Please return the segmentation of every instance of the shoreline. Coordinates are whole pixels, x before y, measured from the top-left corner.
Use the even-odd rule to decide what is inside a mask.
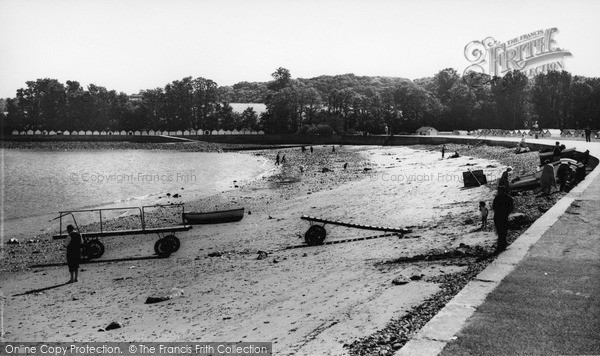
[[[321,161],[301,173],[310,174],[309,179],[300,174],[299,162],[269,179],[263,179],[260,184],[243,186],[225,195],[198,202],[198,207],[219,206],[225,208],[263,197],[239,225],[225,224],[211,228],[194,229],[190,234],[202,238],[198,240],[182,239],[182,243],[190,244],[190,251],[180,252],[167,260],[145,263],[146,268],[156,271],[160,267],[149,265],[155,263],[170,269],[155,276],[160,279],[172,273],[184,273],[174,279],[178,285],[211,298],[209,303],[195,309],[189,302],[197,297],[190,296],[177,303],[182,303],[198,312],[217,315],[220,297],[232,301],[238,317],[244,314],[257,322],[264,313],[254,312],[232,300],[237,296],[255,306],[261,305],[277,315],[274,322],[265,326],[265,332],[275,332],[282,341],[284,350],[302,353],[315,348],[342,351],[342,339],[349,344],[363,337],[377,336],[391,319],[399,318],[439,291],[439,276],[451,275],[465,270],[465,264],[471,256],[451,260],[441,259],[439,263],[416,261],[405,268],[398,269],[399,264],[386,264],[383,270],[380,263],[434,252],[438,249],[458,249],[465,246],[481,246],[484,252],[489,252],[495,241],[495,234],[492,230],[479,233],[471,232],[478,222],[466,224],[466,220],[477,216],[475,204],[441,204],[438,210],[423,205],[420,215],[426,212],[436,218],[430,223],[421,224],[418,216],[395,216],[394,210],[377,213],[377,201],[398,202],[399,184],[387,185],[381,178],[383,173],[402,174],[402,165],[410,165],[410,170],[416,170],[425,159],[411,160],[410,155],[402,156],[403,148],[368,148],[367,152],[376,162],[358,161],[345,174],[341,167],[345,159],[329,154],[331,146],[316,148],[330,159]],[[375,224],[391,221],[400,226],[407,219],[415,222],[418,237],[407,239],[382,238],[363,242],[356,242],[329,247],[320,246],[291,251],[281,249],[292,244],[300,244],[306,225],[296,220],[301,211],[325,213],[335,218]],[[306,295],[308,299],[302,302],[330,316],[324,323],[336,323],[318,333],[319,337],[310,340],[292,335],[284,336],[274,330],[286,325],[286,316],[277,314],[278,305],[289,303],[289,308],[298,309],[296,302],[284,298],[294,291]],[[438,165],[443,163],[445,168],[462,170],[473,162],[486,166],[489,161],[480,158],[438,161],[438,147],[427,147],[433,152],[421,151],[431,159],[422,169],[433,169],[428,164]],[[223,291],[214,288],[220,280],[238,284],[246,293],[257,292],[259,301],[251,301],[235,290]],[[98,276],[96,270],[101,269],[108,273],[129,274],[117,267],[129,262],[118,262],[105,265],[83,265],[87,273]],[[225,331],[226,322],[213,320],[214,324],[204,322],[198,330],[203,335],[219,335]],[[133,319],[120,335],[124,337],[144,337],[144,328]],[[320,301],[326,305],[320,307],[313,294],[311,285],[319,286],[326,293],[332,293],[333,301]],[[23,282],[36,278],[35,274],[46,273],[62,276],[64,267],[37,270],[29,279],[22,273],[16,273]],[[416,275],[423,275],[420,280],[401,286],[391,286],[390,280],[402,276],[408,278]],[[510,156],[509,149],[489,148],[489,155],[507,156],[516,160],[527,161],[526,156]],[[403,295],[400,311],[385,312],[386,301]],[[357,319],[367,323],[354,331],[351,320],[339,316],[343,310],[356,315]],[[284,297],[268,294],[261,296],[265,290],[254,290],[253,280],[262,286],[266,279],[271,287],[265,289],[282,293]],[[474,194],[476,190],[490,198],[495,182],[488,182],[489,187],[466,190],[459,194]],[[320,319],[313,316],[300,323],[303,335],[310,335],[311,326]],[[123,252],[138,252],[150,244],[147,238],[143,246],[137,247],[133,241],[123,248]],[[99,333],[79,332],[79,340],[98,340]],[[193,285],[197,278],[208,278],[204,283],[211,287],[203,292]],[[256,260],[256,251],[265,251],[269,257],[258,267]],[[335,229],[331,238],[362,236],[354,231],[342,235]],[[334,169],[334,174],[322,173],[314,168],[328,164]],[[370,197],[374,201],[363,206],[351,196]],[[324,282],[332,283],[328,276],[346,281],[332,289]],[[365,280],[372,291],[351,291]],[[391,351],[396,343],[382,336],[377,345],[389,345]],[[380,179],[373,181],[363,168],[370,168],[378,174]],[[373,346],[368,343],[357,344],[351,353],[359,354],[357,350]],[[224,275],[219,277],[208,270],[219,266]],[[195,332],[178,329],[180,337],[192,336]],[[192,270],[186,278],[183,266],[186,262]],[[440,204],[446,199],[452,203],[453,196],[445,197],[440,193]],[[250,332],[242,325],[236,327],[238,332]],[[24,333],[30,336],[41,335],[38,330]],[[238,336],[234,330],[222,335]],[[276,153],[268,152],[264,154],[272,159]],[[528,159],[532,162],[538,158],[536,153]],[[368,322],[369,316],[382,315]],[[284,290],[277,288],[281,284],[288,285]],[[289,211],[284,214],[281,210],[285,205]],[[536,198],[525,195],[523,201]],[[156,287],[158,282],[145,280]],[[333,336],[333,341],[327,341],[327,335]],[[270,337],[259,332],[255,336]],[[107,245],[107,252],[116,247]],[[217,254],[211,259],[207,252]],[[350,304],[344,301],[345,296],[351,300]],[[72,293],[84,293],[75,288]],[[337,153],[345,151],[347,147],[342,147]],[[123,288],[130,291],[128,282]],[[317,202],[310,199],[318,195]],[[299,317],[294,311],[292,319]],[[124,297],[115,295],[121,302]],[[413,209],[421,209],[417,203]],[[252,278],[251,270],[257,275]],[[7,308],[13,303],[8,300]],[[290,155],[294,163],[295,155]],[[377,214],[364,214],[370,211]]]

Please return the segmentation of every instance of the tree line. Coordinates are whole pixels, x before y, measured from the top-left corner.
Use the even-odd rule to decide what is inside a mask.
[[[292,79],[289,69],[277,68],[269,82],[241,82],[231,86],[221,86],[209,79],[188,77],[168,83],[164,88],[149,89],[132,96],[92,84],[85,89],[76,81],[67,81],[65,85],[54,79],[45,78],[26,82],[27,87],[18,89],[15,97],[5,99],[1,116],[3,132],[32,129],[87,130],[183,130],[187,129],[262,130],[268,133],[383,133],[386,127],[393,133],[410,133],[422,126],[432,126],[441,131],[489,128],[507,129],[538,128],[597,128],[600,124],[600,79],[573,76],[567,71],[542,73],[530,79],[518,71],[508,72],[504,77],[492,77],[477,72],[461,76],[453,69],[443,69],[432,77],[412,81],[403,78],[358,76],[351,74]],[[266,111],[259,116],[251,107],[240,113],[234,112],[229,103],[266,103]]]

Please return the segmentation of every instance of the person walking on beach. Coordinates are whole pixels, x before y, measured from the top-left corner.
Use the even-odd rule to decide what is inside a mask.
[[[275,164],[275,165],[279,165],[280,163],[280,154],[279,151],[276,157]]]
[[[443,145],[441,150],[442,158],[443,160],[445,156],[445,151],[446,149],[445,145]]]
[[[79,233],[74,231],[74,227],[72,225],[68,225],[67,228],[68,236],[65,245],[67,249],[67,262],[70,274],[70,281],[67,283],[73,283],[78,281],[78,272],[81,256],[81,251],[82,239]]]
[[[335,145],[332,145],[332,152],[335,153]]]
[[[313,148],[314,147],[310,146],[310,152],[313,153]]]
[[[504,251],[507,246],[507,236],[509,224],[509,216],[514,208],[513,198],[509,196],[508,192],[505,188],[500,188],[492,204],[492,208],[494,211],[494,223],[498,237],[496,249],[497,253]]]
[[[485,201],[480,201],[479,205],[479,209],[481,213],[482,221],[481,231],[487,228],[488,209],[486,206],[486,205]]]
[[[591,129],[588,127],[586,127],[584,131],[585,133],[586,142],[591,142]]]
[[[281,162],[281,164],[284,164],[286,161],[286,156],[285,153],[282,157]]]

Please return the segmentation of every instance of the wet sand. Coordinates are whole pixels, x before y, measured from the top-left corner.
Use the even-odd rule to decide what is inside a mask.
[[[236,223],[194,227],[190,232],[178,233],[182,248],[168,259],[152,259],[155,237],[143,236],[104,239],[106,253],[100,260],[117,260],[82,265],[79,283],[61,286],[68,278],[67,266],[27,268],[33,264],[62,262],[64,252],[57,242],[41,236],[39,242],[5,245],[0,274],[4,296],[4,340],[9,341],[37,340],[54,341],[272,341],[275,354],[349,354],[349,344],[379,332],[393,319],[401,317],[440,291],[441,285],[436,278],[467,270],[471,260],[392,263],[398,259],[475,247],[482,251],[492,251],[496,240],[491,213],[487,230],[479,231],[479,200],[492,204],[495,182],[508,163],[524,162],[522,167],[533,167],[538,154],[514,155],[507,148],[484,148],[480,158],[466,156],[442,161],[437,147],[423,147],[417,152],[405,147],[374,148],[358,147],[336,147],[335,153],[328,147],[316,147],[315,153],[301,153],[299,149],[282,150],[288,161],[277,174],[256,182],[232,182],[237,188],[219,195],[186,205],[186,210],[218,210],[241,206],[246,208],[244,219]],[[309,225],[300,215],[308,215],[363,224],[411,228],[413,232],[404,236],[391,236],[331,245],[293,248],[304,244],[303,236]],[[381,233],[326,225],[327,241],[373,236]],[[462,173],[468,169],[483,169],[490,183],[482,187],[463,189]],[[159,304],[144,304],[147,297],[173,288],[181,288],[185,295]],[[523,196],[523,210],[539,208],[535,196]],[[179,219],[175,213],[157,215],[155,222],[167,223]],[[101,332],[112,320],[123,323],[123,328]],[[254,152],[273,160],[276,152]],[[54,286],[58,287],[38,292],[31,291]],[[259,259],[260,251],[266,252],[266,258]],[[386,342],[394,349],[394,339]],[[127,225],[126,220],[114,224]]]

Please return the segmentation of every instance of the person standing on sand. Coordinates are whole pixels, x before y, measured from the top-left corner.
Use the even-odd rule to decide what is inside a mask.
[[[68,225],[67,228],[68,236],[65,245],[67,249],[67,262],[70,274],[70,281],[67,283],[73,283],[78,281],[78,272],[81,256],[81,251],[82,239],[79,233],[74,231],[74,227],[72,225]]]
[[[497,253],[504,251],[507,246],[507,236],[509,224],[509,216],[514,208],[513,198],[509,196],[508,191],[503,188],[499,188],[498,192],[492,203],[492,208],[494,211],[494,222],[498,238],[496,249]]]
[[[482,221],[481,231],[487,228],[488,209],[487,210],[486,204],[484,201],[480,201],[479,205],[479,209],[481,213]]]
[[[442,158],[443,159],[444,159],[445,153],[446,148],[445,145],[443,145],[441,150]]]
[[[275,165],[279,165],[280,163],[280,154],[279,151],[276,157],[275,164]]]
[[[313,153],[313,148],[314,147],[310,146],[310,152]]]
[[[584,131],[585,133],[586,142],[591,142],[591,129],[588,127],[586,127]]]

